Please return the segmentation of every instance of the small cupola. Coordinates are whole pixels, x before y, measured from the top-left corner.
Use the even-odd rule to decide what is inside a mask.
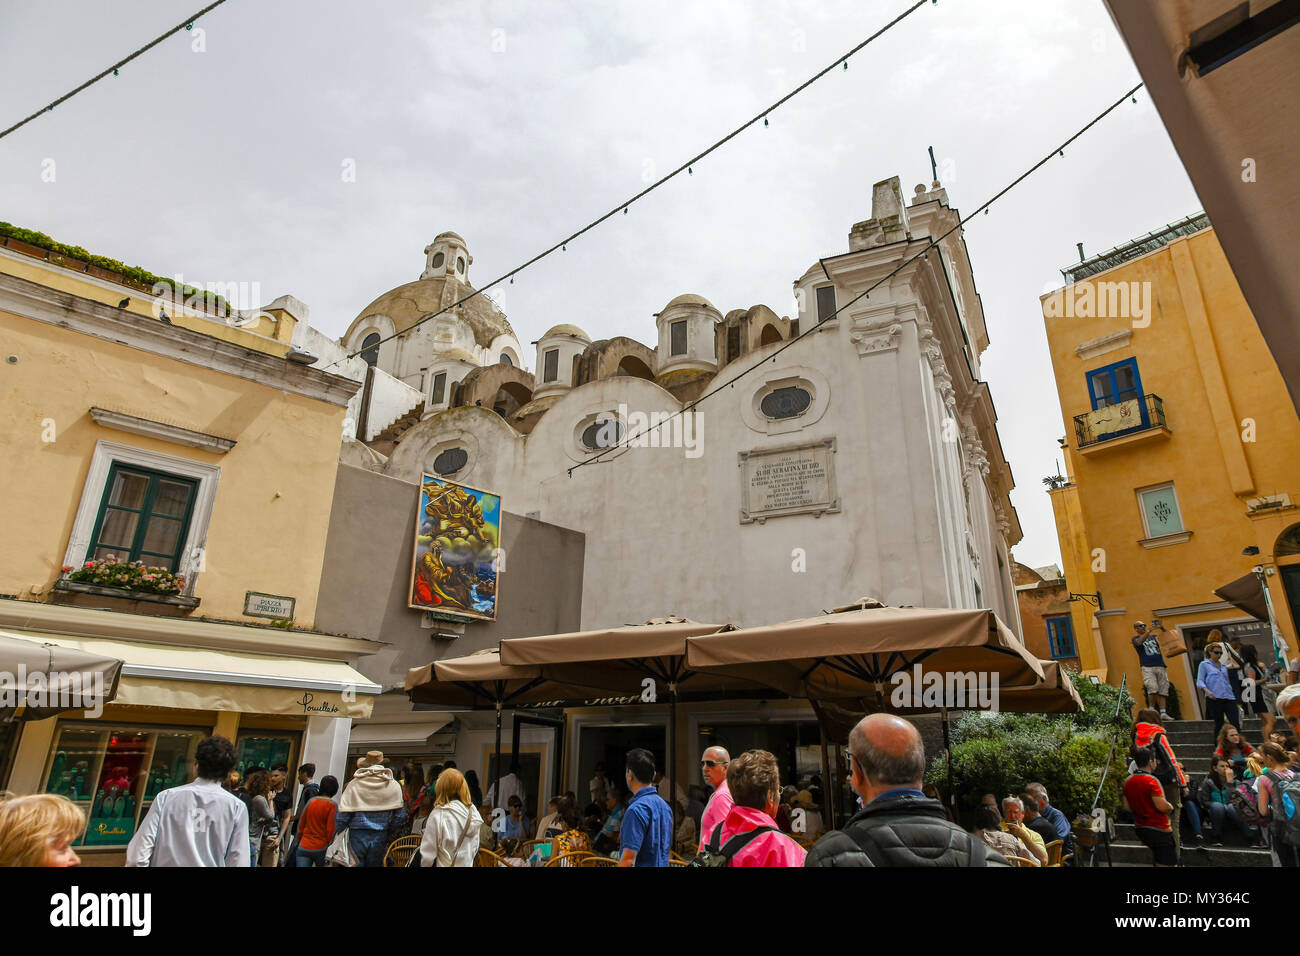
[[[432,243],[425,247],[426,268],[419,278],[423,279],[440,278],[454,278],[465,283],[469,282],[468,271],[472,261],[464,239],[454,232],[444,232],[436,237]]]
[[[718,366],[717,345],[717,327],[723,320],[721,313],[704,297],[694,294],[684,294],[672,299],[656,317],[658,327],[657,374],[684,369],[715,370]]]
[[[582,329],[570,324],[561,324],[550,329],[537,341],[536,382],[533,398],[557,394],[574,386],[575,359],[580,356],[591,342],[590,338]]]

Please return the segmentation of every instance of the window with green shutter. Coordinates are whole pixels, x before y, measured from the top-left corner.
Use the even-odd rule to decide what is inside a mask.
[[[173,572],[178,572],[198,486],[198,480],[115,462],[111,467],[86,558],[100,560],[112,555],[119,561],[141,561],[148,567],[162,567]]]

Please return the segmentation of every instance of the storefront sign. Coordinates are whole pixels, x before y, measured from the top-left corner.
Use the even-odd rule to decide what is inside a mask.
[[[281,620],[293,620],[295,611],[296,599],[292,597],[267,594],[249,591],[246,595],[243,613],[248,616]]]
[[[740,523],[765,522],[768,518],[809,512],[817,516],[840,511],[835,485],[834,470],[835,439],[828,439],[816,443],[777,449],[739,453],[741,479],[741,506]]]

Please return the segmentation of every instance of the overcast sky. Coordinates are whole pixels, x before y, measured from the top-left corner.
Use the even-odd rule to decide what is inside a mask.
[[[474,257],[470,280],[481,286],[599,215],[738,125],[906,9],[907,0],[623,2],[229,1],[197,24],[0,142],[0,219],[186,282],[258,282],[264,302],[287,292],[309,303],[312,324],[337,338],[368,302],[423,270],[423,247],[441,230],[459,231]],[[624,334],[654,345],[653,314],[680,292],[700,292],[724,312],[761,303],[789,315],[791,282],[818,258],[845,252],[851,224],[870,217],[871,183],[899,174],[906,195],[931,177],[926,147],[933,145],[952,204],[973,210],[1139,80],[1101,0],[945,0],[926,6],[779,111],[622,215],[518,277],[502,303],[522,343],[560,322],[576,323],[597,339]],[[1045,477],[1055,473],[1062,424],[1038,299],[1077,256],[1075,242],[1094,254],[1202,208],[1148,97],[1140,94],[969,226],[965,233],[993,344],[981,358],[1018,488],[1011,494],[1026,534],[1014,555],[1031,566],[1060,561]],[[0,2],[0,129],[54,99],[205,5],[164,0]]]

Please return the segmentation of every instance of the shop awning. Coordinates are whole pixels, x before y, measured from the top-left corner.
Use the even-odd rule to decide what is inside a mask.
[[[1245,611],[1260,621],[1268,621],[1269,617],[1263,589],[1257,576],[1251,572],[1215,590],[1215,594],[1223,600]]]
[[[93,710],[114,699],[118,689],[123,661],[101,650],[91,653],[45,641],[38,635],[24,635],[0,631],[0,717],[24,720],[39,720],[71,710]]]
[[[354,749],[375,749],[394,751],[398,748],[425,745],[430,738],[453,720],[455,715],[448,713],[428,712],[429,719],[423,722],[415,723],[381,724],[371,723],[359,724],[350,731],[350,746]]]
[[[370,717],[374,696],[383,690],[345,662],[279,657],[196,648],[32,632],[0,631],[0,635],[43,642],[124,661],[114,703],[137,706],[362,719]]]

